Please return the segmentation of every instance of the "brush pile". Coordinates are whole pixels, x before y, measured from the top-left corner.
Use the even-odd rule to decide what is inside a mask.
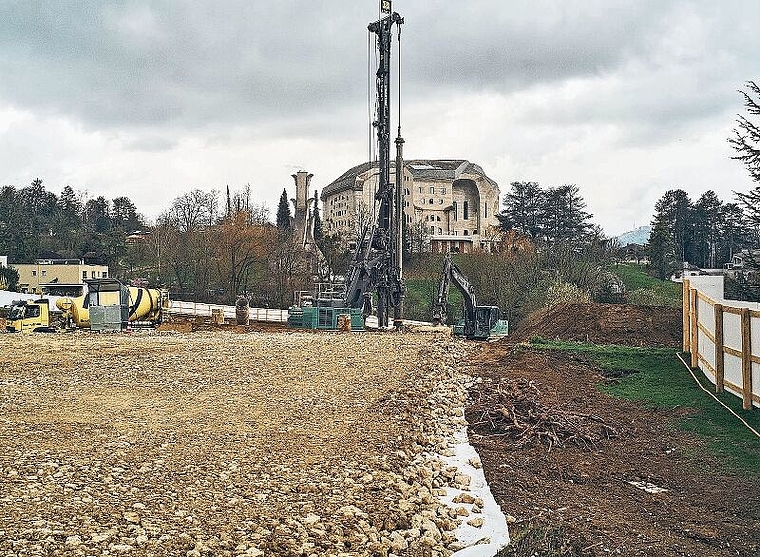
[[[535,382],[522,379],[516,380],[503,380],[493,388],[480,391],[480,398],[472,403],[469,419],[472,429],[479,434],[506,437],[515,443],[515,448],[540,444],[544,446],[550,451],[555,447],[564,447],[572,445],[588,450],[593,450],[599,441],[615,437],[617,432],[600,417],[583,413],[559,410],[540,402],[541,392]]]

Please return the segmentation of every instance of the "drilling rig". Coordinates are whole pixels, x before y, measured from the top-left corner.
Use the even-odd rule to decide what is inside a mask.
[[[403,228],[403,202],[402,193],[403,171],[403,143],[400,120],[396,140],[395,180],[391,183],[391,47],[395,27],[400,45],[402,17],[392,10],[391,0],[380,0],[381,19],[368,25],[368,31],[375,35],[379,59],[376,75],[376,112],[372,126],[377,137],[378,188],[375,195],[376,213],[362,232],[339,294],[331,288],[329,296],[314,292],[309,301],[314,307],[293,307],[289,310],[288,325],[301,328],[335,328],[338,314],[350,314],[352,327],[358,315],[362,315],[364,319],[373,312],[373,293],[377,302],[376,313],[379,328],[388,328],[392,316],[394,328],[402,325],[404,287],[402,263]]]
[[[376,292],[378,326],[382,328],[388,327],[392,310],[394,327],[400,327],[402,323],[402,305],[404,292],[402,262],[403,208],[402,192],[403,170],[403,140],[399,121],[396,145],[395,178],[391,184],[390,162],[391,112],[391,48],[394,24],[396,26],[400,44],[401,26],[405,21],[398,13],[393,11],[390,0],[381,0],[382,18],[368,25],[368,30],[376,35],[376,42],[379,53],[379,62],[376,74],[376,90],[377,110],[373,124],[377,136],[379,183],[375,198],[378,208],[376,219],[366,227],[356,248],[353,259],[346,276],[345,289],[345,302],[348,307],[362,307],[365,316],[371,312],[372,291]]]

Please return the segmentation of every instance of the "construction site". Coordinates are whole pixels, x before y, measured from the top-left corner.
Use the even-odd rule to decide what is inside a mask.
[[[760,479],[759,308],[749,303],[729,307],[718,280],[673,283],[682,307],[625,303],[616,276],[606,304],[575,288],[583,302],[521,300],[505,309],[482,285],[503,286],[511,277],[476,280],[459,266],[459,253],[490,253],[485,228],[497,220],[498,186],[477,166],[465,160],[404,160],[400,118],[391,152],[391,47],[405,20],[383,0],[379,20],[369,24],[368,33],[377,48],[372,129],[377,159],[349,170],[323,192],[330,227],[348,235],[344,196],[361,182],[369,216],[351,245],[350,260],[343,275],[332,272],[314,237],[317,195],[309,199],[310,173],[296,172],[296,239],[307,255],[314,289],[294,291],[291,307],[255,307],[243,291],[234,306],[171,298],[166,289],[128,284],[111,276],[107,268],[75,270],[76,284],[57,284],[60,294],[2,292],[0,330],[0,555],[10,557],[39,555],[480,557],[639,556],[760,556]],[[405,238],[414,210],[404,196],[423,204],[432,251],[443,263],[436,280],[413,292],[405,275]],[[405,180],[453,175],[451,185],[403,193]],[[529,240],[512,236],[503,258],[532,257],[539,251]],[[414,321],[404,309],[412,294],[427,300],[430,316]],[[538,292],[558,267],[526,272]]]
[[[509,337],[485,344],[456,338],[441,332],[297,332],[273,324],[247,327],[192,319],[130,334],[100,334],[84,331],[50,335],[0,335],[3,358],[0,480],[3,515],[0,544],[4,555],[122,555],[494,555],[513,536],[527,529],[536,547],[550,543],[558,555],[753,555],[758,550],[757,539],[745,534],[757,528],[758,478],[730,472],[703,452],[704,440],[668,425],[690,413],[689,408],[649,408],[608,395],[597,387],[627,373],[605,370],[572,352],[548,351],[525,340],[547,334],[572,340],[579,314],[597,323],[585,341],[676,350],[681,336],[678,311],[593,306],[556,308],[547,322],[539,316]],[[464,426],[477,453],[456,460]]]

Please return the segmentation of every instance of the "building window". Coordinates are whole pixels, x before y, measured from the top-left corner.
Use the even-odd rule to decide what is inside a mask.
[[[41,272],[41,276],[44,277],[46,276],[46,270],[42,270]]]
[[[445,201],[441,198],[440,200],[439,198],[439,204],[441,204],[441,206],[444,202]]]
[[[433,234],[435,233],[435,228],[434,226],[430,226],[430,233]]]
[[[442,228],[439,227],[438,230],[438,234],[441,235],[442,233]]]
[[[37,272],[36,270],[32,270],[31,272],[31,276],[35,277],[37,276]]]
[[[446,187],[442,187],[441,189],[441,193],[442,195],[446,195],[446,191],[447,191]]]
[[[457,221],[458,219],[458,206],[456,201],[453,202],[454,221]]]
[[[418,188],[420,195],[422,192],[422,187],[420,187]]]
[[[468,201],[464,201],[463,204],[463,220],[468,220],[469,216],[468,203]]]
[[[431,197],[429,200],[429,204],[432,205],[434,204],[434,201]]]
[[[464,236],[468,236],[468,231],[466,230],[464,230],[463,234]]]
[[[432,196],[435,192],[435,189],[432,185],[429,189],[429,192]]]
[[[436,219],[439,223],[441,220],[441,219],[440,215],[438,215],[437,214]]]
[[[85,270],[86,271],[82,271],[82,278],[84,281],[87,277],[87,271]]]
[[[487,218],[488,218],[488,205],[486,201],[484,204],[484,217]]]

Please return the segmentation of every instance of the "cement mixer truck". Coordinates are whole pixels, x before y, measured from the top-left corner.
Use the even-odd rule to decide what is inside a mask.
[[[50,332],[58,328],[56,320],[65,327],[92,328],[103,330],[123,329],[129,323],[144,323],[148,325],[156,325],[161,322],[164,310],[168,309],[169,301],[167,292],[156,289],[129,287],[114,279],[95,279],[85,281],[85,293],[78,297],[63,297],[58,299],[54,305],[63,313],[59,319],[54,320],[47,300],[16,302],[11,308],[8,320],[7,330],[19,332]]]
[[[100,323],[104,320],[114,324],[139,322],[154,326],[161,322],[164,310],[168,308],[169,300],[165,290],[126,286],[116,279],[92,279],[85,282],[87,287],[85,295],[74,298],[60,298],[56,304],[77,328],[90,328],[94,322]]]

